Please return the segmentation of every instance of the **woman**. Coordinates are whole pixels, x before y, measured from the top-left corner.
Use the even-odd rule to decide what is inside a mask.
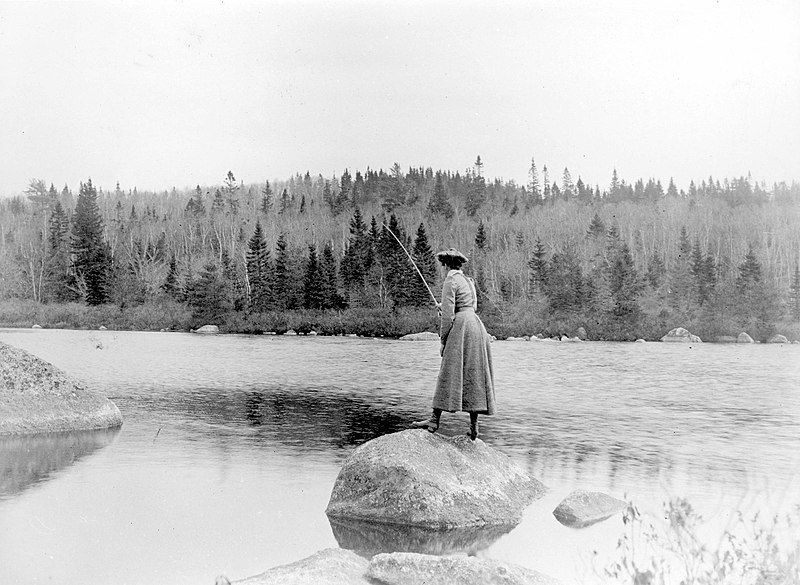
[[[413,428],[425,428],[430,432],[436,432],[442,411],[454,412],[465,411],[470,413],[470,439],[475,440],[478,435],[478,414],[493,415],[495,410],[495,401],[490,343],[489,337],[483,324],[475,312],[477,308],[477,297],[474,281],[463,274],[460,267],[469,259],[457,250],[452,248],[436,254],[437,259],[448,271],[443,284],[442,294],[440,335],[442,360],[433,401],[433,412],[428,420],[411,423]]]

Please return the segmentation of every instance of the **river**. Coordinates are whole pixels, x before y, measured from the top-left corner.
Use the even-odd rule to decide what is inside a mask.
[[[406,428],[409,422],[427,415],[440,359],[436,343],[341,337],[211,336],[177,333],[0,329],[0,341],[28,350],[107,394],[120,407],[125,423],[120,430],[0,440],[0,583],[211,584],[219,573],[238,580],[348,540],[332,528],[324,513],[340,465],[353,448],[371,438]],[[525,565],[571,583],[593,576],[593,550],[603,559],[612,553],[623,528],[619,516],[583,530],[564,528],[552,517],[552,509],[573,489],[599,490],[632,501],[655,515],[671,496],[687,497],[709,522],[724,527],[738,512],[781,511],[800,501],[800,345],[747,345],[507,341],[493,343],[498,415],[482,418],[481,439],[510,456],[551,489],[527,509],[521,523],[509,533],[485,539],[476,554]],[[444,414],[440,432],[448,435],[467,432],[468,416]]]

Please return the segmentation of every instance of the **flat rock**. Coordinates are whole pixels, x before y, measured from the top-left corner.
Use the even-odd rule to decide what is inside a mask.
[[[122,417],[116,405],[102,394],[83,385],[49,363],[25,351],[0,342],[0,435],[101,429],[121,426]]]
[[[471,441],[464,434],[450,438],[423,430],[413,429],[378,437],[356,448],[345,462],[336,480],[326,512],[329,518],[358,520],[439,529],[448,529],[475,526],[512,526],[518,523],[524,508],[545,493],[546,488],[503,454],[491,448],[479,439]]]
[[[789,343],[788,339],[783,335],[779,334],[774,334],[768,341],[768,343],[772,343],[785,344]]]
[[[318,552],[304,559],[285,565],[275,567],[257,575],[234,582],[234,584],[251,585],[371,585],[365,576],[368,566],[368,561],[354,552],[347,550],[330,548]],[[227,579],[223,581],[218,577],[217,582],[225,583]]]
[[[559,585],[558,581],[548,576],[526,568],[492,559],[465,556],[451,557],[444,557],[412,553],[378,554],[371,559],[366,576],[386,585],[421,585],[425,584],[448,585]]]
[[[692,334],[684,328],[679,327],[671,330],[664,336],[661,339],[662,342],[671,342],[694,343],[700,343],[703,341],[697,336]]]
[[[604,520],[625,509],[628,503],[603,493],[579,490],[571,493],[557,506],[553,513],[557,520],[564,525],[575,528],[582,528]]]
[[[195,330],[194,329],[194,333],[207,334],[219,334],[219,326],[207,324]]]
[[[738,335],[737,339],[737,343],[754,343],[754,341],[752,337],[748,334],[745,332],[743,332]]]
[[[406,341],[439,341],[440,339],[439,334],[432,332],[419,332],[405,335],[399,338],[399,340]]]

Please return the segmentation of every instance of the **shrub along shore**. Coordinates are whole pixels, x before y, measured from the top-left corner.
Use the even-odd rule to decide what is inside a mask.
[[[294,310],[253,313],[232,311],[210,320],[197,318],[186,304],[173,301],[124,307],[111,304],[91,306],[80,303],[37,303],[30,301],[12,300],[0,302],[0,327],[27,328],[37,325],[43,328],[66,329],[96,329],[103,327],[113,330],[148,331],[190,331],[207,324],[218,325],[221,333],[256,334],[272,333],[283,334],[290,330],[300,334],[315,333],[321,335],[355,335],[369,337],[399,338],[406,334],[424,331],[438,331],[439,317],[433,308],[372,309],[356,308],[337,310]],[[482,315],[488,332],[499,339],[536,335],[559,338],[563,335],[573,337],[578,334],[578,325],[569,323],[549,324],[540,322],[535,315],[521,309],[510,314],[488,311]],[[639,337],[651,341],[657,341],[673,327],[681,325],[654,324]],[[778,325],[777,329],[791,341],[800,338],[800,326],[796,323],[786,322]],[[587,340],[606,340],[601,331],[587,334]]]

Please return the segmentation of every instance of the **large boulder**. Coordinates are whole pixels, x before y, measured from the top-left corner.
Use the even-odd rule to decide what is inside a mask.
[[[0,342],[0,435],[101,429],[121,426],[122,417],[116,405],[99,392],[89,388],[71,378],[51,364],[25,351]]]
[[[452,557],[444,557],[412,553],[379,554],[372,558],[366,576],[379,583],[387,585],[421,585],[426,584],[447,585],[558,585],[558,581],[548,576],[526,568],[492,559],[466,556]]]
[[[349,550],[331,548],[320,551],[307,558],[285,565],[272,568],[258,575],[234,582],[238,585],[371,585],[365,575],[369,564],[366,559]],[[229,583],[228,579],[218,578],[217,583]]]
[[[420,430],[408,430],[382,436],[360,446],[347,458],[336,480],[326,512],[329,517],[441,529],[462,528],[472,526],[512,526],[519,522],[524,507],[545,493],[546,488],[503,454],[493,449],[480,440],[472,441],[463,435],[450,438]]]
[[[399,340],[406,341],[439,341],[440,339],[439,335],[433,332],[429,332],[425,331],[427,332],[423,332],[408,334],[403,336],[399,338]]]
[[[788,339],[783,335],[779,334],[776,334],[769,338],[768,343],[772,343],[785,344],[789,343]]]
[[[598,492],[589,492],[581,490],[577,490],[568,495],[556,508],[553,513],[559,522],[564,525],[575,528],[582,528],[604,520],[621,511],[627,507],[626,502],[612,497],[606,494]]]
[[[754,341],[752,337],[748,334],[745,332],[743,332],[738,335],[737,339],[737,343],[754,343]]]
[[[664,336],[661,339],[662,342],[672,342],[695,343],[700,343],[703,341],[697,336],[692,334],[684,328],[679,327],[671,330]]]

